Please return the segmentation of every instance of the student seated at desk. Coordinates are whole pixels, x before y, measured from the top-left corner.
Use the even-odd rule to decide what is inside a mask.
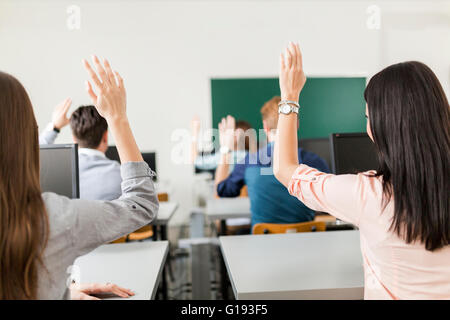
[[[340,175],[328,174],[304,164],[298,164],[297,153],[297,113],[290,108],[279,115],[275,152],[274,171],[277,178],[288,188],[289,192],[312,209],[327,212],[359,227],[365,276],[365,299],[450,299],[450,135],[450,111],[448,101],[438,79],[430,68],[421,63],[412,61],[389,66],[372,77],[365,90],[367,126],[367,133],[374,143],[379,155],[379,170],[361,173]],[[304,73],[299,45],[290,44],[280,62],[280,87],[283,100],[297,102],[306,79]]]
[[[218,152],[212,154],[202,155],[198,155],[198,143],[200,131],[200,121],[196,116],[191,122],[192,141],[191,148],[191,160],[194,164],[196,169],[203,170],[215,170],[219,164],[221,157],[220,153]],[[241,120],[235,122],[236,133],[232,144],[229,145],[234,164],[244,159],[248,152],[252,152],[256,151],[256,139],[252,139],[243,136],[243,133],[252,128],[248,122]],[[229,167],[230,173],[233,169],[233,163]],[[245,143],[241,143],[242,140]]]
[[[228,176],[228,168],[230,161],[229,147],[224,150],[221,161],[216,171],[215,182],[218,197],[238,197],[244,185],[247,185],[251,206],[251,225],[258,223],[294,223],[310,221],[314,219],[314,211],[308,208],[289,194],[282,184],[274,176],[272,170],[272,157],[273,143],[277,126],[279,97],[275,97],[264,104],[261,110],[264,130],[269,142],[266,146],[254,153],[249,153],[242,162],[235,164],[233,171]],[[298,148],[299,163],[304,163],[328,173],[328,167],[323,159],[311,152]],[[232,140],[233,130],[221,130],[221,144]]]
[[[108,125],[106,120],[101,116],[92,104],[87,106],[81,106],[74,111],[70,118],[70,125],[74,142],[78,143],[80,192],[80,199],[97,200],[113,200],[119,198],[122,193],[121,186],[122,181],[119,162],[107,158],[105,154],[108,147]],[[64,122],[56,119],[52,122],[56,124],[53,127],[58,129],[47,130],[40,135],[40,141],[49,144],[53,144],[60,129]],[[65,116],[60,111],[61,117]]]
[[[39,152],[37,124],[29,97],[21,83],[11,75],[0,72],[0,156],[0,196],[0,235],[0,299],[69,299],[69,290],[66,284],[68,277],[67,268],[74,264],[75,259],[102,245],[129,233],[151,222],[156,216],[159,205],[152,179],[154,174],[144,161],[134,139],[126,114],[126,96],[123,80],[117,72],[113,72],[106,59],[102,65],[97,57],[93,57],[99,77],[86,60],[84,64],[95,87],[95,93],[89,82],[87,86],[87,91],[98,111],[108,122],[121,159],[122,194],[119,199],[112,201],[74,200],[52,193],[41,193],[39,174]]]

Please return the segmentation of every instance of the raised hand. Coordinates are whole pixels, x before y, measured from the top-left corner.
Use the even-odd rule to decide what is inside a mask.
[[[297,139],[298,121],[297,113],[292,112],[288,114],[280,113],[278,118],[277,133],[274,146],[273,169],[274,175],[283,185],[288,186],[294,172],[299,165],[298,156],[298,143]],[[302,58],[299,46],[291,42],[285,52],[285,57],[281,53],[280,62],[280,74],[279,81],[280,83],[281,97],[284,100],[298,101],[300,93],[306,81],[306,78],[303,71]]]
[[[281,94],[281,98],[284,100],[298,101],[300,93],[306,81],[306,78],[303,70],[302,61],[302,57],[299,45],[292,42],[290,42],[284,53],[280,54],[280,72],[279,81]]]
[[[221,147],[226,146],[230,151],[234,149],[235,131],[235,118],[229,115],[225,118],[222,118],[222,119],[218,126],[219,128],[219,139]]]
[[[70,98],[66,98],[66,99],[57,105],[54,110],[52,116],[52,122],[54,127],[59,130],[68,125],[70,120],[67,116],[68,111],[71,107],[72,101]]]
[[[82,61],[94,85],[95,93],[90,82],[86,80],[86,89],[100,115],[104,117],[108,123],[109,127],[114,139],[120,158],[122,164],[129,162],[141,162],[143,159],[135,140],[126,114],[126,93],[122,77],[117,72],[112,70],[108,61],[105,58],[102,65],[97,57],[93,56],[92,58],[98,74],[94,71],[86,60]]]
[[[86,80],[86,89],[92,101],[100,115],[104,117],[108,122],[124,118],[126,118],[126,93],[122,77],[121,77],[117,71],[113,71],[108,61],[104,59],[102,64],[95,54],[92,59],[98,74],[94,71],[88,61],[83,59],[83,64],[91,79],[95,88],[95,93],[90,82]]]

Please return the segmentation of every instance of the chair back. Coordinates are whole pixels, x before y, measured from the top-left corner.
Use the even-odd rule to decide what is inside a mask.
[[[252,232],[254,234],[274,234],[287,233],[310,232],[321,232],[326,231],[326,223],[322,221],[311,221],[307,222],[288,224],[259,223],[254,225]]]

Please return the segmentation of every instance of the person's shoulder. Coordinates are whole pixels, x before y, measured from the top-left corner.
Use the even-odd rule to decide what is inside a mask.
[[[248,165],[254,163],[256,163],[258,159],[258,152],[247,152],[244,158],[244,165]]]
[[[62,204],[66,202],[66,198],[68,200],[70,200],[70,199],[64,196],[56,194],[57,193],[51,192],[43,192],[41,195],[43,200],[46,207],[51,208],[58,205]]]
[[[366,191],[370,191],[374,194],[378,196],[383,194],[383,180],[382,176],[377,175],[377,171],[375,170],[369,170],[367,171],[358,173],[355,175],[358,182],[360,184],[364,186]]]
[[[382,183],[382,176],[377,175],[377,171],[375,170],[367,170],[369,171],[360,172],[356,174],[358,177],[358,178],[369,181],[373,183]]]
[[[248,158],[248,162],[245,162],[249,165],[256,166],[271,166],[272,160],[273,143],[270,143],[264,146],[263,146],[253,153],[249,153]]]
[[[88,167],[92,166],[97,167],[109,167],[114,168],[120,170],[120,168],[121,164],[117,161],[116,160],[112,160],[106,157],[102,157],[97,155],[92,156],[86,155],[81,155],[79,161],[80,159],[80,166],[83,165]]]
[[[41,195],[45,206],[51,229],[59,229],[65,226],[66,227],[70,225],[70,217],[73,213],[72,202],[73,200],[65,196],[59,195],[55,193],[51,192],[45,192]]]
[[[244,150],[238,150],[233,152],[233,158],[235,162],[235,164],[240,165],[244,165],[247,163],[248,163],[249,156],[249,152],[248,152]]]
[[[310,151],[304,149],[300,147],[298,149],[299,156],[300,155],[303,157],[301,158],[316,159],[318,158],[321,159],[318,155]]]
[[[108,163],[112,166],[116,167],[120,169],[121,165],[120,162],[106,158],[107,163]]]
[[[119,176],[121,175],[121,165],[118,161],[109,159],[108,158],[104,158],[99,160],[98,159],[99,165],[105,173],[111,174],[115,174]]]

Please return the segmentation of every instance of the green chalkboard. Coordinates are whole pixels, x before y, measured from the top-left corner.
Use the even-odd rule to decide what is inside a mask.
[[[328,137],[330,133],[357,132],[365,132],[365,103],[363,95],[366,82],[365,77],[309,77],[300,95],[300,122],[299,137],[304,138],[319,138]],[[280,96],[278,78],[242,78],[240,79],[211,79],[212,109],[212,119],[213,127],[217,128],[217,125],[221,118],[229,114],[240,120],[246,120],[256,129],[262,129],[262,123],[260,109],[265,102],[276,95]]]

